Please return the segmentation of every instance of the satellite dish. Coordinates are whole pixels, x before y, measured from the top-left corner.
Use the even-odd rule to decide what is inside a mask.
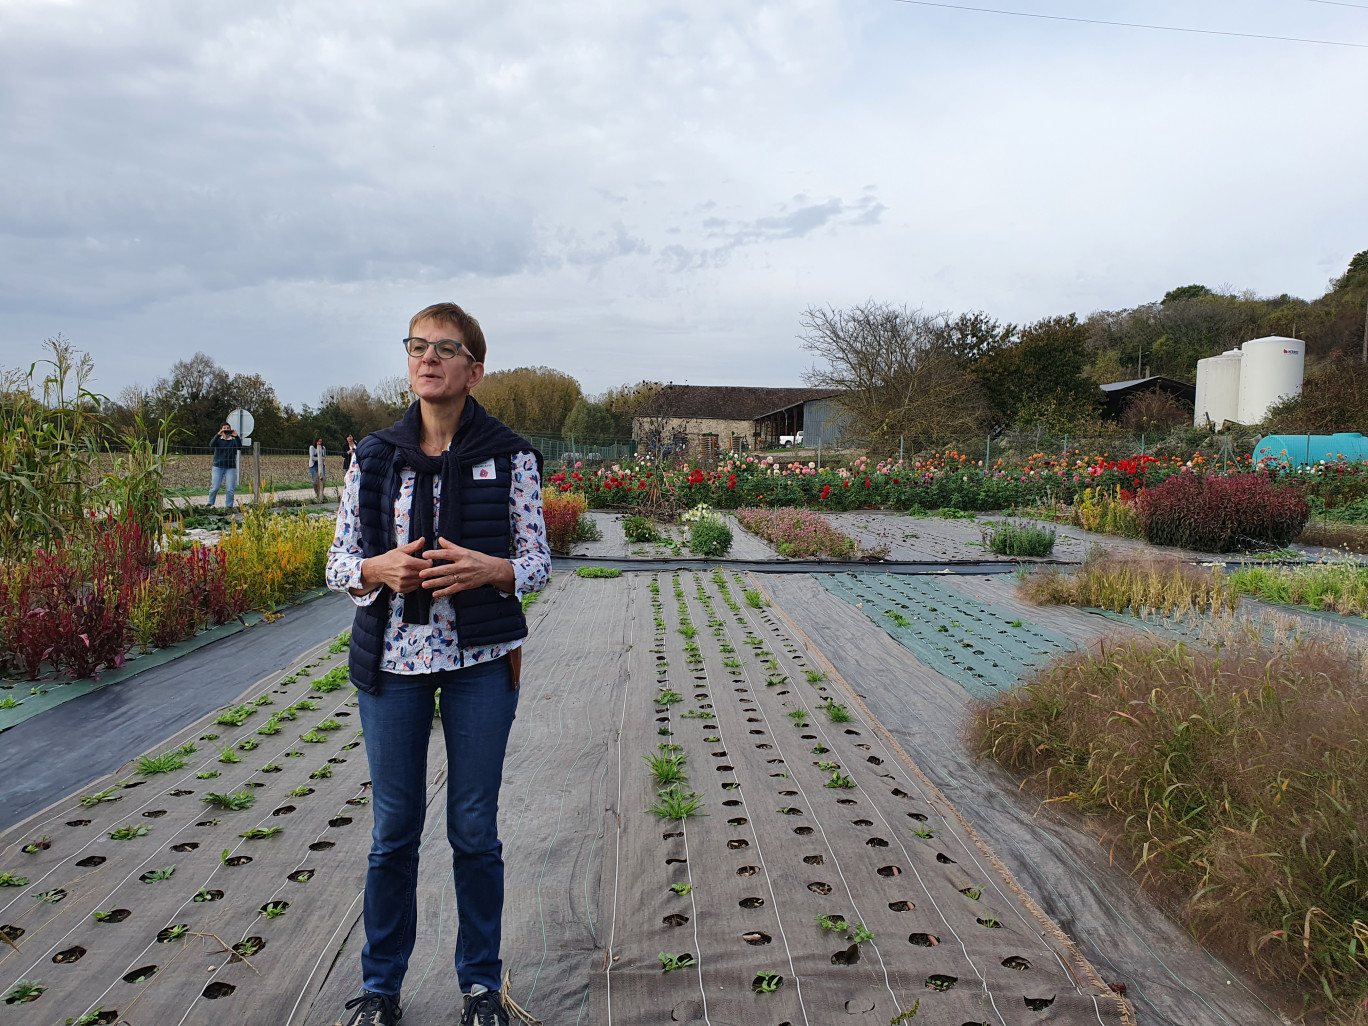
[[[247,444],[246,439],[250,436],[255,424],[253,416],[249,411],[240,408],[232,410],[225,418],[225,420]]]

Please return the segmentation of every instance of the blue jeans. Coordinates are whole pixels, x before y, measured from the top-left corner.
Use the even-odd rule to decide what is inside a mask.
[[[507,658],[447,671],[404,675],[380,673],[378,694],[357,693],[372,782],[373,833],[364,900],[366,942],[362,952],[363,988],[398,998],[415,941],[417,916],[416,885],[425,814],[428,740],[433,726],[434,694],[440,687],[439,705],[447,755],[447,836],[451,847],[458,920],[454,966],[463,993],[478,983],[494,991],[501,987],[502,964],[499,956],[504,895],[504,869],[497,829],[498,798],[508,737],[516,711],[518,692],[511,685]]]
[[[237,470],[233,468],[225,468],[214,465],[211,470],[211,491],[206,505],[214,506],[220,486],[226,486],[226,508],[233,508],[235,488],[237,481]]]

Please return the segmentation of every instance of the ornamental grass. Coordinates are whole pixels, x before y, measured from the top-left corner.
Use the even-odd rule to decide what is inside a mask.
[[[1197,939],[1255,964],[1260,974],[1293,990],[1288,1009],[1349,1023],[1368,992],[1368,743],[1365,739],[1368,693],[1363,656],[1347,642],[1295,636],[1266,640],[1258,627],[1228,622],[1210,648],[1151,638],[1107,643],[1090,655],[1064,656],[998,705],[976,712],[968,734],[978,753],[1024,775],[1046,799],[1104,819],[1105,830],[1131,852],[1140,880],[1175,902]]]
[[[1191,613],[1215,613],[1224,608],[1236,609],[1241,595],[1231,588],[1220,568],[1202,568],[1163,558],[1107,558],[1086,561],[1071,573],[1052,566],[1033,572],[1020,584],[1020,593],[1025,600],[1037,605],[1063,604],[1083,608],[1106,609],[1116,613],[1132,612],[1138,615],[1156,611],[1169,616],[1181,616]]]
[[[1229,586],[1234,594],[1247,594],[1271,603],[1304,606],[1318,610],[1334,612],[1349,616],[1368,617],[1368,566],[1351,560],[1290,567],[1246,567],[1229,574]]]

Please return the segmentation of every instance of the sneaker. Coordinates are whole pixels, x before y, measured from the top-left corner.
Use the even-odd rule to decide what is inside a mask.
[[[344,1009],[356,1009],[351,1018],[347,1021],[346,1026],[395,1026],[403,1015],[397,1000],[391,996],[367,991],[346,1003]]]
[[[509,1019],[499,991],[485,991],[475,996],[464,995],[464,1008],[460,1021],[460,1026],[509,1026]]]

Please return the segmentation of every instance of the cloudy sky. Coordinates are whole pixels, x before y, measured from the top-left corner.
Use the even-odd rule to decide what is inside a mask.
[[[1135,305],[1185,282],[1315,297],[1368,241],[1362,98],[1368,94],[1368,0],[979,0],[1001,10],[1362,43],[1354,48],[1040,20],[885,0],[690,1],[536,0],[0,0],[0,365],[27,365],[58,331],[94,354],[101,391],[151,383],[175,360],[202,348],[231,370],[263,373],[286,401],[314,403],[327,385],[372,382],[400,371],[407,316],[432,300],[458,300],[483,322],[493,368],[545,363],[576,375],[588,392],[642,378],[709,383],[798,385],[807,362],[796,338],[803,308],[882,299],[935,310],[981,308],[1007,320]]]

